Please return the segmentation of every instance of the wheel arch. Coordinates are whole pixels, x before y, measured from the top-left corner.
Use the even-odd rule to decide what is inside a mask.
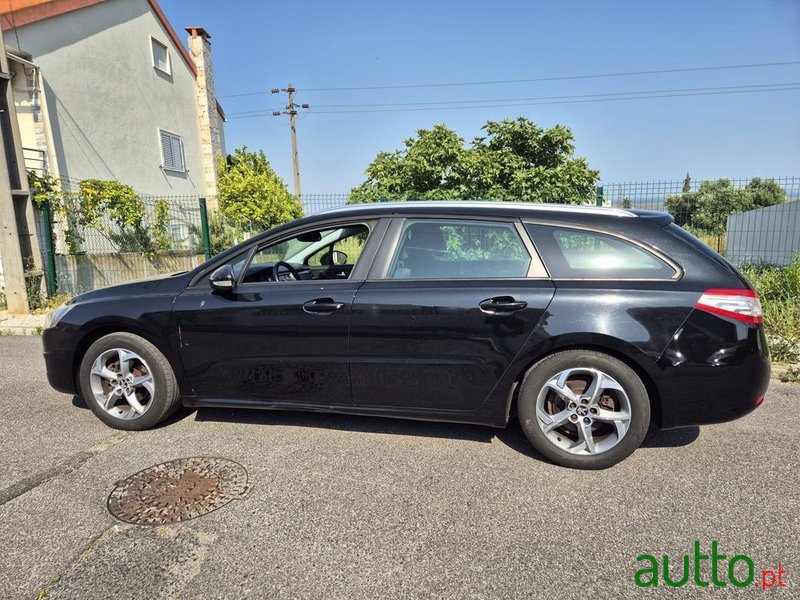
[[[167,359],[176,377],[180,380],[180,370],[169,344],[163,337],[150,332],[138,325],[137,321],[118,320],[113,323],[101,322],[88,325],[75,348],[73,356],[72,372],[76,390],[80,390],[80,385],[78,379],[80,366],[87,351],[96,341],[107,335],[118,333],[128,333],[139,336],[155,346]]]
[[[632,369],[642,381],[646,389],[651,408],[651,421],[660,427],[662,422],[662,402],[658,388],[652,376],[642,362],[650,358],[634,346],[628,343],[613,337],[593,335],[592,341],[587,343],[568,338],[556,342],[536,354],[527,355],[512,382],[507,404],[505,418],[507,424],[512,416],[516,415],[516,405],[522,381],[527,374],[538,362],[556,353],[571,350],[589,350],[601,352],[618,359]]]

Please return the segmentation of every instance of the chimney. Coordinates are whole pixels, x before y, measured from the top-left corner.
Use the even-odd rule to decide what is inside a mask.
[[[187,27],[189,52],[197,70],[196,81],[197,89],[196,100],[199,122],[201,150],[205,191],[209,208],[216,209],[218,205],[218,183],[216,171],[217,157],[224,154],[224,142],[221,110],[216,100],[210,39],[211,37],[203,27]]]

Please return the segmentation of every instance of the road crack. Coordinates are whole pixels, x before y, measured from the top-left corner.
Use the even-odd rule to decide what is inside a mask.
[[[69,474],[75,471],[92,458],[104,451],[122,442],[130,436],[129,432],[118,432],[91,447],[66,458],[35,474],[25,478],[0,491],[0,506],[57,477]]]

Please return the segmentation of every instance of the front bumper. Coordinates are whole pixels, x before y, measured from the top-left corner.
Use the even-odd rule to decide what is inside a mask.
[[[43,344],[43,354],[45,362],[47,378],[49,385],[59,392],[70,394],[79,393],[75,382],[74,347],[66,342],[62,333],[56,328],[44,330],[42,338]]]

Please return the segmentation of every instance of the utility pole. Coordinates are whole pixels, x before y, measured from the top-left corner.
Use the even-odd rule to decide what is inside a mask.
[[[295,103],[294,96],[296,89],[289,83],[286,88],[275,88],[271,90],[272,94],[283,92],[287,92],[288,98],[287,104],[283,111],[273,111],[272,116],[289,115],[294,179],[294,194],[299,200],[301,197],[301,183],[296,131],[296,117],[298,113],[297,108],[308,109],[311,105],[304,103],[299,105]]]

